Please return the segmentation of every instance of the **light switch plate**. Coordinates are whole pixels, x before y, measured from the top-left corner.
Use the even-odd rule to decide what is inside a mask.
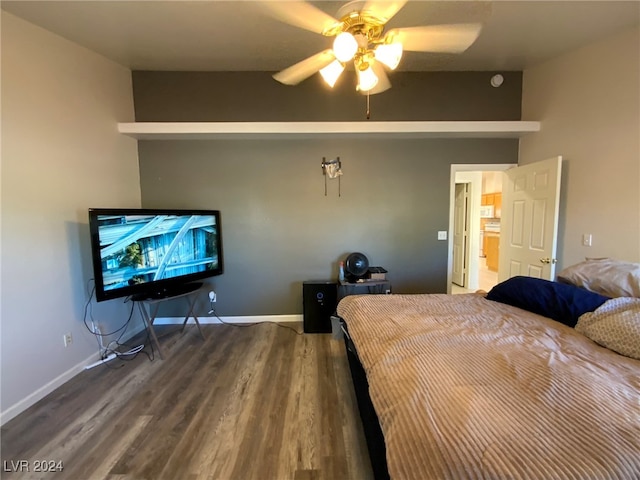
[[[438,231],[437,238],[439,240],[447,240],[447,231]]]

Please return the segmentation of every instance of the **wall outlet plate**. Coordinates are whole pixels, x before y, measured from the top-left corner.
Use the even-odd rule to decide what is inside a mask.
[[[447,240],[447,231],[438,231],[437,235],[437,239],[440,240]]]

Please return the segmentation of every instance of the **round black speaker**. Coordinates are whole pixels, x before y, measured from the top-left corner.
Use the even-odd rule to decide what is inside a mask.
[[[345,264],[345,272],[347,280],[351,282],[354,282],[363,277],[367,273],[369,266],[369,262],[367,257],[363,254],[358,252],[354,252],[349,255],[346,259]]]

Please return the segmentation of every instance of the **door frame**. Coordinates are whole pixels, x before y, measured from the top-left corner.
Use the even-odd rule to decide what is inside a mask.
[[[451,294],[452,287],[453,267],[453,244],[454,218],[455,210],[454,208],[455,196],[456,173],[462,172],[505,171],[519,165],[515,163],[509,163],[507,164],[451,164],[450,169],[450,185],[449,218],[447,274],[447,293]],[[479,203],[474,202],[470,202],[470,226],[473,231],[470,235],[470,241],[474,242],[474,238],[478,239],[479,246],[479,223],[474,220],[479,218]],[[467,260],[467,264],[469,268],[467,277],[471,279],[474,274],[477,280],[479,264],[478,259],[470,256]],[[471,194],[473,197],[474,193],[472,190]],[[475,187],[472,182],[472,189]],[[471,251],[473,249],[468,249],[467,252]]]
[[[463,196],[461,210],[455,206],[458,202],[458,193],[456,190],[454,198],[454,215],[453,231],[452,235],[453,239],[453,257],[452,282],[466,288],[468,285],[470,237],[470,205],[471,201],[470,194],[472,187],[472,182],[466,181],[456,181],[454,186],[457,191],[461,186]],[[461,236],[462,248],[458,250],[461,256],[460,260],[462,266],[460,274],[462,283],[458,282],[455,274],[456,266],[456,230],[455,225],[461,223],[463,226]]]

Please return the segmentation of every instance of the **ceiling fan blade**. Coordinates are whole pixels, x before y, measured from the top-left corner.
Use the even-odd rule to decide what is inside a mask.
[[[364,95],[368,94],[371,95],[381,93],[391,88],[391,83],[386,73],[384,66],[378,62],[374,62],[371,67],[378,78],[378,82],[373,88],[368,91],[360,91],[358,92]]]
[[[299,62],[273,75],[273,78],[279,82],[288,85],[295,85],[306,79],[328,65],[335,60],[335,56],[330,49],[318,53]]]
[[[284,23],[320,34],[326,29],[338,23],[336,19],[311,4],[304,2],[275,1],[271,2],[258,3],[264,7],[266,13],[276,19]]]
[[[408,0],[399,0],[395,1],[383,0],[367,0],[361,10],[372,12],[377,17],[381,19],[386,23],[402,9]]]
[[[387,36],[393,35],[395,39],[400,40],[405,51],[416,51],[450,53],[461,53],[471,46],[475,41],[479,35],[482,28],[481,24],[469,23],[471,24],[456,24],[413,27],[393,29],[388,32]]]

